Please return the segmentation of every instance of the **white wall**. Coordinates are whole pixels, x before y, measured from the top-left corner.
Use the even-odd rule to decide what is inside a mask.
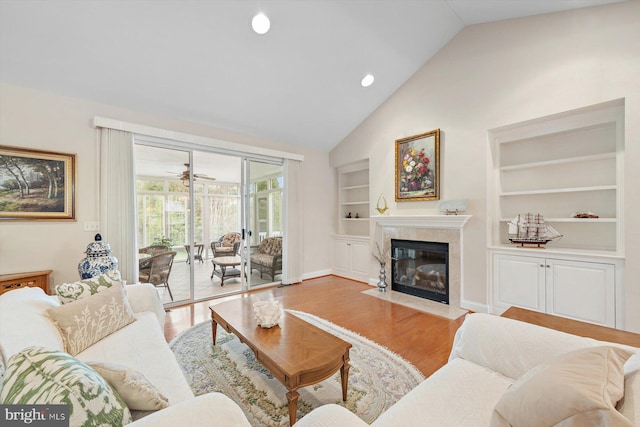
[[[85,255],[86,246],[93,240],[94,232],[83,232],[83,222],[99,220],[98,204],[99,154],[97,132],[92,126],[93,116],[99,116],[202,136],[301,154],[305,156],[303,170],[303,211],[305,218],[304,240],[305,244],[303,270],[307,276],[329,268],[329,236],[333,229],[335,194],[334,172],[329,166],[328,153],[292,146],[180,121],[141,113],[10,85],[2,84],[0,88],[0,144],[77,154],[76,222],[0,222],[0,274],[4,274],[49,269],[53,270],[51,281],[53,285],[61,282],[78,280],[77,264]]]
[[[394,141],[399,138],[441,128],[441,200],[469,198],[469,214],[473,215],[464,232],[464,253],[465,299],[479,306],[487,304],[487,222],[486,214],[488,129],[620,98],[625,98],[626,118],[625,198],[626,278],[625,324],[628,330],[640,331],[640,223],[636,220],[640,211],[640,193],[636,186],[640,179],[640,68],[640,2],[634,1],[605,6],[479,25],[467,27],[330,153],[331,165],[335,167],[365,157],[370,157],[372,200],[383,192],[389,202],[391,214],[437,213],[439,201],[394,203]]]

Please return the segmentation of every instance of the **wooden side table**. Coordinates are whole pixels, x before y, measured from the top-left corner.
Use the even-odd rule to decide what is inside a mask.
[[[9,274],[0,275],[0,294],[15,289],[26,287],[39,287],[43,289],[46,294],[49,294],[49,276],[52,270],[45,270],[41,271]]]
[[[202,253],[204,248],[204,244],[194,244],[194,260],[198,260],[203,263]],[[184,245],[184,247],[186,251],[187,256],[186,263],[190,263],[190,245]]]
[[[635,347],[640,347],[640,334],[593,324],[575,320],[529,310],[517,307],[511,307],[501,315],[504,317],[521,321],[580,336],[591,338],[602,341],[612,342],[624,344]]]

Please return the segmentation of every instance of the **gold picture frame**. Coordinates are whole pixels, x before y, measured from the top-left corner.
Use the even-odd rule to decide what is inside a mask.
[[[440,196],[440,130],[436,129],[428,132],[395,140],[395,198],[396,202],[409,201],[418,201],[439,200]]]
[[[58,221],[75,220],[76,159],[76,154],[63,153],[0,145],[0,220],[4,221],[11,220],[17,221],[22,220],[54,220]]]

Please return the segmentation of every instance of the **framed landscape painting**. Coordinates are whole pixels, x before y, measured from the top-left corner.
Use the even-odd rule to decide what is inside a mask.
[[[440,179],[439,175],[439,155],[440,129],[396,140],[395,145],[395,201],[410,201],[439,200]]]
[[[6,146],[0,146],[0,220],[75,220],[76,154],[69,154]]]

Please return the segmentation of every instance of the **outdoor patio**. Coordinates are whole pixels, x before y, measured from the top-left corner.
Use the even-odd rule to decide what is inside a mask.
[[[210,259],[205,258],[202,262],[195,260],[194,265],[194,300],[209,298],[241,291],[241,282],[240,278],[225,278],[224,286],[221,286],[221,281],[219,277],[215,275],[211,279],[211,275],[213,267]],[[169,282],[173,296],[173,302],[189,299],[189,282],[190,266],[184,257],[175,259],[170,275]],[[251,283],[252,288],[267,283],[273,282],[268,274],[261,279],[260,274],[257,270],[252,270]],[[159,293],[164,304],[172,303],[169,293],[165,287],[157,287]],[[276,274],[275,281],[281,281],[281,274]]]

